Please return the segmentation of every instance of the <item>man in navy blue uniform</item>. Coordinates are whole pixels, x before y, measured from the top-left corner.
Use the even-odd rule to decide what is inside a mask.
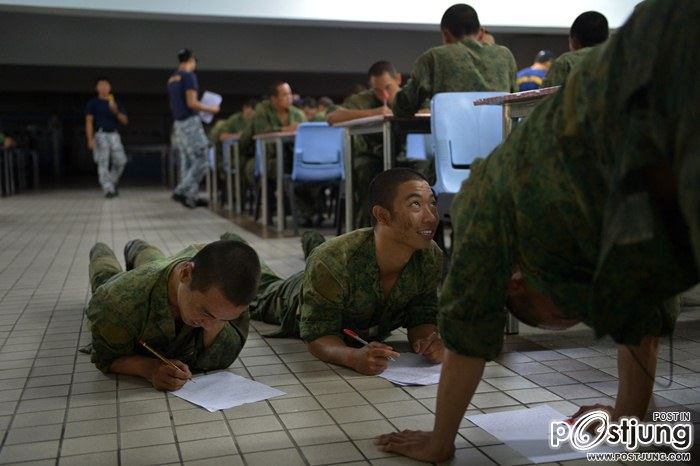
[[[86,106],[85,129],[88,148],[93,152],[93,158],[98,167],[99,182],[107,198],[112,198],[118,194],[118,183],[127,160],[118,130],[118,124],[128,125],[128,117],[122,105],[116,101],[111,91],[111,85],[107,77],[101,77],[96,80],[97,96],[89,100]]]
[[[174,200],[181,202],[187,207],[193,208],[200,204],[198,197],[199,185],[207,169],[207,156],[208,140],[203,128],[198,112],[207,112],[215,114],[219,112],[219,106],[205,106],[198,100],[198,81],[194,71],[197,65],[197,59],[191,50],[184,48],[178,52],[179,68],[168,78],[167,87],[174,122],[173,131],[173,141],[184,156],[186,167],[180,182],[175,188],[172,196]]]

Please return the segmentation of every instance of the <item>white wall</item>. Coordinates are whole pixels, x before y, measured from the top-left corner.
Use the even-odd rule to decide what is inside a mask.
[[[198,18],[208,20],[279,21],[290,22],[341,23],[370,26],[375,25],[433,26],[439,23],[443,11],[457,1],[453,0],[351,0],[155,0],[0,0],[0,7],[25,11],[67,13],[90,15],[120,15],[142,17],[146,16]],[[531,32],[549,29],[567,29],[579,13],[588,10],[596,10],[606,15],[612,28],[617,28],[623,23],[639,0],[532,0],[524,1],[502,0],[467,0],[477,11],[483,23],[493,27],[517,28],[522,32]]]

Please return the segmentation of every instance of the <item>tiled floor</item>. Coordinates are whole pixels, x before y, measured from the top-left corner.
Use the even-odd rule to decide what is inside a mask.
[[[407,465],[413,462],[378,451],[371,441],[375,435],[395,429],[428,429],[432,426],[437,386],[397,388],[383,379],[365,376],[315,360],[299,341],[261,338],[271,327],[257,324],[240,358],[229,370],[286,391],[287,396],[212,414],[176,398],[153,390],[141,379],[101,375],[76,348],[90,340],[81,316],[88,297],[87,252],[97,239],[112,245],[119,254],[126,240],[140,236],[172,254],[190,243],[211,241],[226,230],[234,230],[246,237],[273,268],[285,276],[302,268],[303,262],[298,239],[262,240],[203,209],[191,211],[174,204],[163,190],[126,189],[118,199],[106,201],[95,191],[66,190],[0,199],[0,397],[0,464],[65,465],[139,465],[143,464],[236,465],[352,464]],[[568,414],[579,405],[597,402],[613,403],[617,374],[614,348],[610,341],[595,341],[585,328],[557,334],[522,328],[521,335],[507,338],[506,351],[498,361],[489,364],[468,413],[508,410],[547,403]],[[683,313],[673,342],[674,374],[669,387],[668,344],[662,345],[655,409],[700,411],[700,309],[695,307]],[[454,464],[525,464],[526,460],[465,419],[461,427]],[[406,339],[399,332],[393,339]]]

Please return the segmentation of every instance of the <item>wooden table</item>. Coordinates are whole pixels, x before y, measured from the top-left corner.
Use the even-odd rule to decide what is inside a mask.
[[[241,177],[240,151],[239,147],[240,135],[232,135],[222,140],[222,151],[224,164],[224,168],[226,172],[226,182],[228,205],[228,209],[231,214],[234,210],[233,197],[234,187],[235,185],[235,211],[239,216],[242,212],[242,200]],[[232,166],[233,168],[233,181],[232,178]]]
[[[551,87],[528,91],[513,93],[499,96],[480,99],[475,101],[473,105],[501,105],[503,112],[502,120],[503,128],[503,140],[505,141],[520,119],[529,115],[539,102],[546,97],[555,93],[559,90],[559,86]],[[519,322],[508,312],[505,333],[508,334],[517,334],[519,331]]]
[[[254,136],[253,139],[261,142],[261,168],[260,177],[262,185],[261,190],[262,196],[261,209],[263,225],[267,227],[269,212],[269,208],[267,184],[267,153],[266,146],[273,143],[275,144],[277,156],[276,161],[276,173],[277,177],[276,182],[277,216],[276,229],[277,232],[283,232],[285,220],[284,205],[284,160],[283,143],[294,141],[295,135],[295,131],[281,131],[259,134]]]
[[[354,230],[353,208],[354,201],[353,197],[352,162],[352,137],[356,136],[381,133],[383,137],[383,170],[387,170],[393,167],[393,132],[397,127],[409,132],[430,133],[430,114],[417,114],[412,117],[400,117],[379,115],[344,121],[333,125],[335,127],[345,128],[344,142],[345,148],[344,153],[345,181],[344,185],[345,191],[345,223],[347,232]]]

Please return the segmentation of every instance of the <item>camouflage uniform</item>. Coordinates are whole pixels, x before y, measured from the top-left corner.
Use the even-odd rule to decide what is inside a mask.
[[[580,65],[574,68],[559,92],[540,103],[510,137],[486,159],[472,165],[472,172],[455,198],[452,208],[455,244],[452,267],[440,296],[439,326],[447,347],[461,354],[493,360],[501,349],[505,319],[506,287],[515,266],[519,266],[528,284],[551,299],[567,318],[578,318],[593,328],[598,336],[609,335],[620,344],[638,344],[642,336],[667,334],[673,330],[678,310],[674,296],[698,282],[700,266],[700,145],[698,135],[700,88],[694,84],[700,70],[700,49],[690,44],[700,44],[700,2],[688,1],[650,1],[640,4],[626,25],[606,43],[591,49]],[[665,168],[676,177],[678,210],[659,209],[651,198],[649,177]]]
[[[586,55],[590,52],[591,47],[587,47],[564,53],[554,60],[543,82],[542,87],[549,87],[562,85],[574,66],[581,62]]]
[[[238,319],[225,325],[209,348],[204,348],[202,329],[176,323],[169,305],[167,289],[168,279],[173,268],[181,262],[191,260],[204,245],[191,246],[172,257],[166,258],[160,250],[139,240],[127,250],[126,261],[134,266],[133,270],[124,272],[111,249],[102,243],[97,243],[90,252],[90,277],[93,294],[86,312],[92,334],[92,361],[102,372],[108,372],[111,365],[117,358],[133,355],[152,356],[138,345],[138,340],[143,340],[166,357],[180,360],[196,371],[206,371],[225,368],[231,365],[242,349],[248,335],[249,313],[245,313]]]
[[[393,112],[399,116],[412,116],[435,94],[443,92],[461,92],[496,91],[513,92],[517,90],[516,79],[517,67],[513,55],[506,47],[481,43],[471,38],[466,38],[461,41],[432,48],[425,52],[417,59],[410,78],[395,98],[393,104]]]
[[[309,255],[305,271],[296,274],[285,280],[279,279],[272,282],[250,307],[251,318],[282,325],[277,336],[295,336],[309,342],[327,335],[343,337],[342,328],[351,328],[366,340],[383,340],[397,327],[412,328],[420,324],[436,324],[437,293],[442,267],[442,252],[434,242],[429,250],[416,251],[404,269],[389,296],[386,300],[381,287],[375,253],[374,231],[371,227],[354,231],[319,244],[324,240],[319,234],[304,236],[304,251]]]
[[[127,158],[118,132],[112,132],[96,131],[94,135],[94,142],[93,159],[98,167],[98,174],[100,185],[105,193],[114,192],[127,162]]]
[[[305,114],[297,107],[291,105],[288,111],[288,122],[281,122],[278,117],[274,108],[269,100],[265,100],[257,105],[250,125],[246,128],[241,137],[241,154],[247,154],[247,157],[242,157],[241,162],[244,167],[245,180],[252,186],[255,182],[254,176],[255,170],[254,144],[253,136],[259,134],[278,131],[284,126],[296,123],[306,122]],[[310,218],[317,210],[314,208],[318,190],[311,189],[307,187],[298,187],[296,191],[296,203],[301,217]],[[273,144],[267,144],[267,172],[268,180],[276,180],[276,150]],[[285,159],[285,172],[290,172],[292,165],[292,154],[293,144],[285,144],[284,149],[286,154]]]
[[[175,120],[173,127],[173,138],[180,153],[183,154],[187,162],[187,169],[183,173],[182,178],[174,190],[175,194],[181,195],[190,200],[197,200],[199,191],[199,185],[208,168],[207,152],[209,143],[204,131],[200,117],[196,114],[183,120]]]

